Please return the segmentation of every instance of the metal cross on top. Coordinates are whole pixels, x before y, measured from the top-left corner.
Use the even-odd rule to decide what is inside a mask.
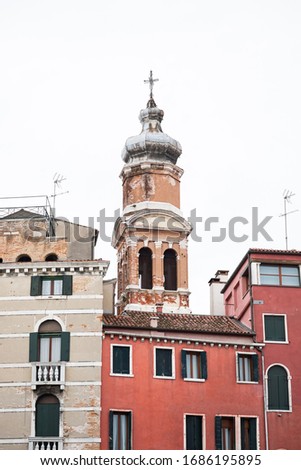
[[[159,81],[159,79],[154,79],[153,76],[152,69],[150,72],[150,75],[148,79],[143,81],[145,82],[143,83],[149,83],[150,91],[150,99],[154,98],[153,97],[153,92],[154,82]]]

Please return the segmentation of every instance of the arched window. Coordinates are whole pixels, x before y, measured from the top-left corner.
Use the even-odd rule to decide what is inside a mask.
[[[58,260],[58,256],[54,253],[52,253],[48,254],[45,258],[45,261],[56,261]]]
[[[38,398],[36,403],[35,430],[36,437],[59,437],[59,429],[60,405],[59,401],[57,397],[51,394],[44,394]],[[57,445],[53,441],[50,445]]]
[[[289,400],[288,379],[288,375],[286,370],[284,367],[277,365],[271,367],[268,371],[268,410],[289,410]]]
[[[140,249],[139,254],[139,275],[140,287],[143,289],[152,289],[153,285],[152,276],[152,252],[149,248],[145,247]]]
[[[39,332],[38,358],[38,361],[43,363],[52,362],[59,362],[61,359],[61,327],[57,321],[51,320],[47,320],[40,325]]]
[[[30,333],[30,351],[29,358],[30,362],[46,363],[57,363],[61,361],[69,361],[70,341],[70,332],[63,332],[59,323],[54,320],[46,320],[41,324],[37,333]]]
[[[30,256],[26,254],[22,254],[18,256],[16,260],[18,262],[30,262],[32,261]]]
[[[177,290],[177,253],[172,249],[167,249],[164,253],[164,289],[167,290]]]

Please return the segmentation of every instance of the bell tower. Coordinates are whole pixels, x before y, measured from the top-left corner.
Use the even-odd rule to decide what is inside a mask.
[[[124,165],[120,175],[123,187],[123,214],[116,221],[113,232],[112,246],[117,250],[118,285],[117,290],[117,313],[125,311],[142,311],[172,313],[190,313],[189,304],[188,275],[188,237],[192,227],[183,217],[180,207],[180,181],[183,171],[176,163],[182,152],[181,144],[162,131],[161,124],[164,114],[157,106],[153,97],[154,78],[151,71],[149,79],[144,81],[150,85],[150,95],[146,108],[141,110],[139,117],[142,127],[141,134],[127,139],[122,154]]]

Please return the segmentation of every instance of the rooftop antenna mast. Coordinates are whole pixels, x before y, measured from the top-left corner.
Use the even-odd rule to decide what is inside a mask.
[[[294,193],[293,193],[289,190],[284,190],[283,194],[284,204],[284,213],[282,214],[280,214],[280,216],[284,216],[285,226],[285,240],[286,250],[288,250],[288,234],[287,219],[287,215],[298,211],[298,209],[291,211],[287,212],[287,203],[291,203],[291,197],[295,195]]]
[[[56,172],[53,178],[54,186],[53,194],[51,196],[53,199],[53,206],[52,213],[54,218],[55,216],[55,211],[56,197],[59,195],[65,194],[69,192],[70,191],[60,192],[62,193],[57,193],[57,188],[61,189],[61,182],[67,179],[62,175]]]

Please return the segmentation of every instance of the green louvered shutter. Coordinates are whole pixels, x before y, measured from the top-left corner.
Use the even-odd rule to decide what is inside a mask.
[[[63,295],[71,295],[72,293],[72,279],[73,279],[72,275],[64,275],[63,278]]]
[[[222,417],[220,416],[216,416],[215,419],[215,444],[216,450],[222,450]]]
[[[201,365],[202,379],[206,379],[205,380],[208,378],[207,363],[207,355],[205,351],[202,351],[201,354]]]
[[[30,333],[29,340],[29,362],[34,362],[38,361],[38,333]]]
[[[255,382],[259,382],[259,368],[258,355],[256,354],[257,355],[252,355],[253,374],[253,381]]]
[[[250,450],[256,450],[257,448],[257,419],[255,418],[250,418]]]
[[[69,361],[70,355],[70,332],[62,332],[61,335],[61,361]]]
[[[181,352],[181,364],[182,378],[187,378],[187,374],[186,361],[186,352],[187,351],[183,350]]]
[[[32,296],[36,296],[41,295],[41,276],[32,276],[31,279],[31,288],[30,295]]]
[[[113,450],[113,411],[110,411],[109,414],[109,450]]]

